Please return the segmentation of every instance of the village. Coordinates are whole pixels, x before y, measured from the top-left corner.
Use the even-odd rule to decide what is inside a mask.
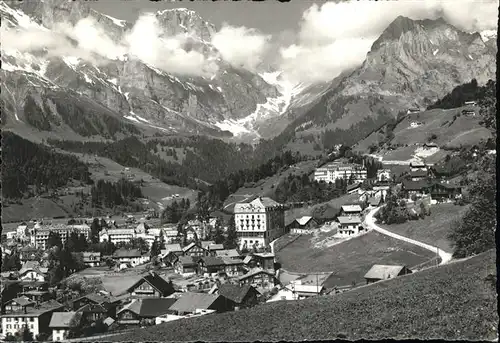
[[[357,201],[344,204],[327,218],[317,218],[306,216],[285,219],[285,212],[289,207],[270,198],[257,195],[234,205],[232,214],[212,212],[207,220],[193,219],[183,225],[176,223],[163,223],[147,214],[138,220],[129,214],[121,225],[109,218],[72,219],[66,224],[51,224],[50,220],[22,223],[15,230],[2,235],[2,259],[14,267],[2,273],[2,338],[6,340],[25,334],[36,339],[51,339],[55,341],[121,331],[185,318],[243,309],[267,302],[293,300],[338,293],[344,290],[325,287],[324,281],[329,275],[310,275],[294,279],[284,279],[280,264],[276,260],[274,245],[281,237],[311,235],[318,230],[328,228],[333,232],[331,239],[339,243],[365,233],[372,229],[365,221],[367,214],[382,207],[391,193],[410,204],[425,201],[427,207],[440,202],[456,202],[461,196],[461,187],[448,181],[431,166],[424,163],[410,163],[407,173],[398,179],[390,169],[379,169],[374,179],[368,180],[365,166],[337,160],[315,170],[313,176],[316,182],[333,182],[340,178],[348,180],[347,193],[356,197]],[[79,263],[63,279],[54,281],[52,252],[70,244],[73,248],[71,254]],[[406,265],[375,265],[364,276],[367,284],[411,273]],[[85,280],[110,278],[111,283],[121,284],[118,279],[130,280],[122,288],[102,287],[69,289],[64,279],[69,280],[79,274]],[[94,242],[101,249],[90,249],[87,242]],[[418,216],[417,210],[426,208],[414,206],[410,209]]]

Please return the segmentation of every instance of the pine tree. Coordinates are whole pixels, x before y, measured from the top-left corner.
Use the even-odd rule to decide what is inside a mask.
[[[227,249],[233,249],[237,247],[237,235],[235,226],[235,222],[234,215],[230,218],[227,234],[224,244],[224,248]]]
[[[62,247],[62,241],[60,236],[59,233],[58,233],[51,231],[49,234],[46,246],[48,250],[49,249],[52,247],[58,247],[60,250]]]

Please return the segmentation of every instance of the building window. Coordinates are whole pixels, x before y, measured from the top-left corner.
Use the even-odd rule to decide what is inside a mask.
[[[7,324],[6,327],[7,329],[11,329],[11,324]]]

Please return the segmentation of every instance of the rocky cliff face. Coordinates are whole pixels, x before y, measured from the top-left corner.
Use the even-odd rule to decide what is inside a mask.
[[[179,9],[162,11],[155,14],[162,30],[161,34],[166,37],[189,33],[190,37],[184,43],[184,51],[195,50],[213,59],[218,68],[216,74],[210,77],[180,75],[166,72],[125,54],[98,64],[89,62],[73,56],[52,56],[47,50],[20,52],[2,45],[3,75],[2,81],[10,79],[12,72],[25,73],[27,78],[40,78],[42,84],[47,84],[76,92],[76,96],[89,97],[130,122],[160,128],[164,131],[171,132],[206,133],[230,136],[219,123],[244,118],[252,115],[260,105],[280,95],[275,86],[269,84],[260,76],[247,71],[234,68],[218,57],[218,53],[210,41],[216,30],[215,26],[205,21],[193,11]],[[2,2],[0,9],[2,17],[8,30],[15,30],[36,27],[41,30],[52,30],[62,23],[76,24],[82,19],[91,17],[98,23],[115,43],[120,42],[133,26],[129,23],[112,18],[92,10],[82,2],[70,2],[63,0],[10,2],[11,7]],[[24,98],[15,96],[18,102],[11,105],[15,108],[22,108]],[[13,102],[12,97],[3,101]]]
[[[424,107],[444,95],[456,86],[475,78],[481,84],[495,77],[496,59],[496,47],[491,44],[478,33],[471,34],[463,32],[448,24],[442,19],[417,21],[402,17],[398,17],[373,44],[363,64],[324,94],[319,102],[305,114],[289,126],[287,130],[295,130],[307,123],[308,127],[305,133],[317,133],[322,130],[329,129],[349,130],[356,124],[362,125],[365,120],[371,125],[375,122],[386,120],[411,107]],[[367,134],[366,130],[359,130],[359,125],[352,134]]]

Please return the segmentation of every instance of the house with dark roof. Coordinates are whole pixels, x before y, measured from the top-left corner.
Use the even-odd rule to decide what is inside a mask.
[[[194,275],[197,273],[198,265],[197,261],[198,259],[191,256],[180,256],[174,265],[174,269],[176,273],[180,274],[185,277],[189,276]]]
[[[192,242],[183,248],[183,254],[184,256],[197,257],[208,256],[209,252],[207,248],[203,247],[201,243],[197,242]]]
[[[2,324],[2,334],[6,336],[14,336],[17,332],[21,333],[25,324],[35,338],[39,333],[49,333],[49,325],[51,318],[53,312],[62,311],[65,307],[56,301],[50,299],[49,301],[31,306],[26,306],[20,310],[16,308],[5,312],[4,314],[0,316]]]
[[[251,285],[258,289],[262,288],[263,289],[268,290],[272,289],[275,285],[279,284],[279,280],[275,276],[275,274],[269,271],[260,268],[256,268],[250,271],[246,274],[239,277],[238,281],[240,286],[247,285]]]
[[[420,170],[411,171],[410,173],[410,177],[412,181],[419,181],[427,179],[430,176],[428,171],[419,169]]]
[[[27,308],[31,307],[33,309],[37,302],[30,300],[28,297],[22,296],[10,300],[5,302],[3,306],[3,310],[7,313],[12,312],[27,311]]]
[[[448,181],[440,182],[436,181],[431,183],[427,189],[427,192],[430,193],[432,199],[434,199],[440,202],[447,200],[452,200],[461,198],[462,194],[462,189],[460,185],[453,184]]]
[[[166,297],[170,295],[175,292],[172,282],[168,282],[159,275],[153,272],[147,274],[142,277],[135,283],[130,287],[127,290],[131,297],[135,298],[152,297],[158,298],[162,297]]]
[[[410,274],[413,272],[405,266],[395,265],[382,265],[375,264],[371,268],[364,276],[367,284],[372,283],[383,280],[385,280],[404,275]]]
[[[142,320],[150,323],[154,323],[156,317],[169,313],[170,313],[170,307],[178,300],[174,298],[143,298],[139,299],[134,299],[117,312],[116,320],[119,325],[140,325]]]
[[[216,256],[219,257],[223,257],[235,259],[240,259],[240,255],[236,249],[226,249],[222,250],[217,250],[216,252]]]
[[[235,310],[235,302],[221,295],[202,293],[196,293],[188,292],[182,294],[170,308],[170,309],[174,314],[179,315],[193,314],[198,312],[201,310],[214,310],[220,313]]]
[[[238,259],[234,259],[219,257],[208,256],[202,257],[198,260],[198,273],[201,274],[212,275],[214,274],[232,276],[237,276],[242,274],[243,261]]]
[[[149,254],[144,255],[139,249],[128,249],[123,248],[116,250],[114,254],[113,253],[113,258],[118,264],[127,263],[134,267],[146,262],[147,262]]]
[[[317,228],[318,224],[315,219],[311,216],[302,216],[302,217],[294,219],[288,226],[287,224],[287,229],[290,233],[299,234],[307,234],[312,233],[313,229]]]
[[[363,210],[359,204],[352,204],[348,205],[342,205],[341,208],[341,215],[344,216],[357,216],[361,215],[362,211]]]
[[[71,303],[71,306],[74,311],[80,310],[83,306],[88,305],[100,305],[104,307],[107,311],[107,316],[113,317],[116,313],[116,309],[120,302],[120,300],[111,296],[99,293],[92,293],[85,295],[73,300]]]
[[[348,194],[352,194],[360,191],[361,189],[361,182],[356,182],[352,184],[347,186],[346,191]]]
[[[98,304],[86,304],[76,311],[77,312],[81,312],[82,314],[82,319],[84,322],[91,323],[97,322],[99,320],[103,320],[108,317],[108,308],[102,305]]]
[[[49,324],[49,328],[52,329],[52,341],[65,341],[68,337],[70,330],[74,329],[82,324],[82,318],[83,314],[80,312],[75,312],[56,312],[52,313],[52,316]]]
[[[424,180],[415,181],[407,180],[403,180],[402,183],[402,188],[401,188],[404,193],[406,198],[410,198],[414,195],[417,197],[421,197],[427,194],[428,194],[428,189],[431,184],[430,181],[424,179]]]
[[[261,269],[269,271],[273,273],[274,273],[275,268],[274,264],[275,260],[275,255],[272,253],[268,252],[264,252],[262,253],[252,253],[252,261],[254,262],[254,266],[258,268],[263,268]]]
[[[211,289],[210,294],[217,294],[221,295],[235,303],[235,309],[249,308],[258,304],[259,300],[258,300],[261,295],[253,286],[247,284],[242,286],[234,284],[228,283],[224,283],[226,284],[216,285]]]

